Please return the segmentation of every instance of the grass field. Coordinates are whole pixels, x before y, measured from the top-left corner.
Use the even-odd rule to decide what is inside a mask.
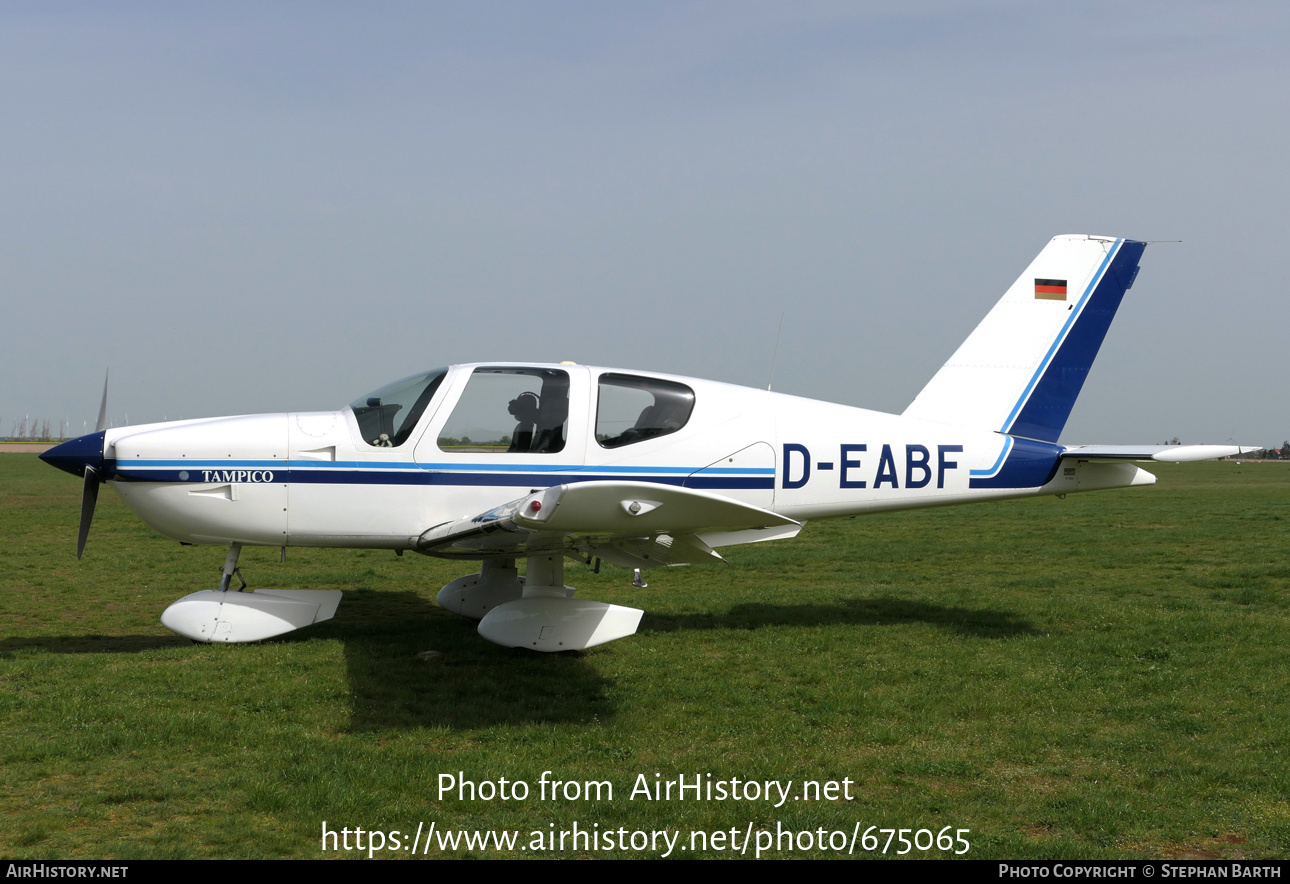
[[[241,567],[252,586],[339,588],[346,593],[335,620],[259,646],[196,646],[161,628],[159,613],[183,593],[215,586],[224,549],[180,547],[140,524],[110,490],[102,495],[84,561],[74,559],[80,481],[18,454],[0,456],[0,855],[10,858],[322,857],[321,826],[396,830],[504,829],[547,833],[571,828],[681,831],[766,829],[969,828],[970,857],[1290,857],[1290,558],[1290,464],[1159,465],[1156,487],[814,523],[795,541],[729,549],[727,565],[650,572],[648,590],[632,589],[629,572],[568,567],[567,578],[585,597],[646,608],[639,635],[582,654],[542,656],[494,647],[432,601],[439,587],[469,566],[393,553],[309,550],[247,549]],[[666,779],[851,780],[852,801],[629,800],[638,774]],[[526,782],[534,792],[524,801],[439,799],[440,773]],[[614,800],[540,800],[536,786],[545,770],[558,780],[613,782]],[[621,855],[578,847],[540,856]],[[434,847],[428,856],[498,853]],[[834,855],[815,848],[771,855]]]

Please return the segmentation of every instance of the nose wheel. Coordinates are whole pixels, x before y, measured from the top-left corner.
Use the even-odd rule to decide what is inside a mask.
[[[237,592],[245,591],[247,585],[241,574],[239,568],[237,567],[242,545],[237,543],[231,543],[221,574],[221,579],[218,592],[228,592],[232,577],[236,576],[241,584]]]

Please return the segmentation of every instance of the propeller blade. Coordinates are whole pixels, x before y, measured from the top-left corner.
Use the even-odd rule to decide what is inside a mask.
[[[92,466],[86,465],[85,470],[82,503],[77,545],[77,559],[81,560],[92,520],[101,481],[98,473]]]
[[[106,429],[106,417],[108,390],[108,381],[110,373],[110,369],[105,371],[105,381],[100,410],[97,421],[96,432],[100,432]]]

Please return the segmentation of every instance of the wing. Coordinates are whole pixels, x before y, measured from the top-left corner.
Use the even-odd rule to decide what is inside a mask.
[[[713,547],[796,536],[803,524],[783,516],[717,494],[691,489],[640,482],[596,481],[555,486],[537,491],[478,515],[434,526],[419,536],[417,551],[431,555],[458,558],[510,558],[556,552],[595,556],[622,567],[654,567],[722,560]]]
[[[1076,445],[1066,447],[1063,456],[1086,460],[1135,461],[1148,461],[1178,463],[1202,461],[1237,455],[1258,450],[1254,447],[1234,445],[1160,445],[1156,446],[1110,445]]]

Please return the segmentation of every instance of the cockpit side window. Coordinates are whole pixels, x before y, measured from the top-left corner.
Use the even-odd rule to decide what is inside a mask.
[[[684,384],[645,377],[612,373],[607,373],[600,376],[595,435],[598,443],[603,448],[612,449],[677,432],[687,424],[696,399],[693,390]]]
[[[379,389],[351,403],[363,440],[372,447],[399,447],[407,441],[446,376],[447,369],[438,369],[402,379]]]
[[[567,437],[569,406],[569,375],[558,369],[483,367],[476,369],[438,437],[437,446],[444,452],[513,453],[557,453],[564,449]]]

